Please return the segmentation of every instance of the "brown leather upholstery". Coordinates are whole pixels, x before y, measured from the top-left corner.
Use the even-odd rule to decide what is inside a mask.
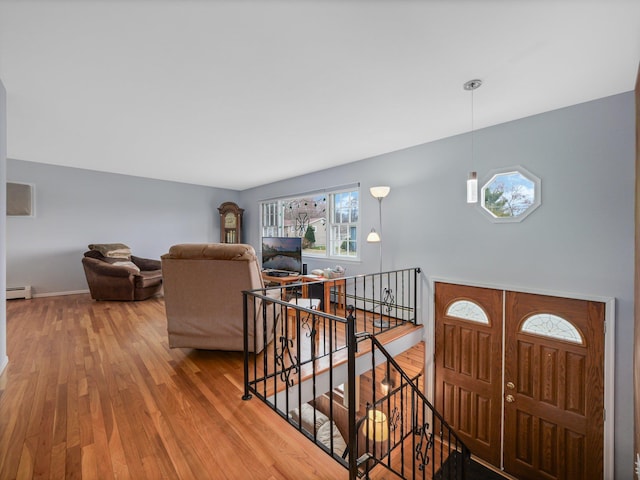
[[[243,291],[264,288],[260,267],[253,246],[245,244],[183,244],[172,246],[169,252],[161,257],[164,277],[164,291],[168,330],[169,346],[216,350],[243,351]],[[258,334],[254,337],[253,315],[254,310],[251,302],[249,310],[249,351],[261,351],[273,337],[274,313],[273,305],[267,307],[266,343],[262,326],[262,312],[261,303],[257,304],[255,310],[260,313],[259,318]],[[279,298],[279,291],[268,290],[274,298]]]
[[[107,258],[95,250],[91,250],[84,253],[82,262],[91,296],[95,300],[137,301],[149,298],[159,293],[162,288],[163,278],[160,261],[138,257],[132,255],[131,260],[140,270],[126,266],[114,265],[115,262],[125,260],[119,259]]]

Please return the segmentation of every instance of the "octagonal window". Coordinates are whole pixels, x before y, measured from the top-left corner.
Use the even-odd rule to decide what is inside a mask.
[[[523,220],[540,205],[540,179],[520,166],[494,172],[487,182],[481,187],[481,208],[493,222],[518,222]]]

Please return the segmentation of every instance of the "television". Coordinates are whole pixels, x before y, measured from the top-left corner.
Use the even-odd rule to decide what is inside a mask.
[[[302,238],[298,237],[262,237],[262,269],[268,271],[276,271],[302,273]]]

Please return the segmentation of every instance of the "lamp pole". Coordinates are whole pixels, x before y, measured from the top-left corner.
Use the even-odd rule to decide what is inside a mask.
[[[379,246],[379,273],[382,273],[383,269],[382,254],[382,216],[381,209],[382,201],[383,197],[378,197],[379,209],[379,233],[380,237]]]
[[[390,193],[390,186],[377,186],[369,188],[371,195],[378,200],[379,208],[379,235],[373,228],[366,241],[379,243],[379,266],[380,296],[379,300],[380,304],[380,320],[374,321],[374,325],[381,328],[386,328],[390,325],[383,318],[383,307],[382,309],[383,301],[382,274],[383,270],[382,245],[382,200]]]

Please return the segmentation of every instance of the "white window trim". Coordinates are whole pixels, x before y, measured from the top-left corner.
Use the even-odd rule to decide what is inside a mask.
[[[279,207],[281,203],[307,196],[325,195],[327,204],[325,211],[326,253],[315,253],[303,252],[303,257],[344,262],[360,262],[360,251],[362,247],[361,222],[361,192],[359,183],[354,183],[325,189],[265,199],[259,201],[259,230],[261,239],[264,233],[263,216],[263,205],[271,203],[277,203]],[[358,201],[358,218],[356,222],[351,222],[343,224],[331,222],[331,201],[330,199],[332,195],[357,191]],[[355,225],[356,229],[356,248],[355,255],[351,256],[343,255],[332,255],[331,238],[332,227],[336,225]],[[279,236],[284,235],[284,224],[277,224],[277,233],[272,236]],[[275,221],[278,223],[278,216]]]

